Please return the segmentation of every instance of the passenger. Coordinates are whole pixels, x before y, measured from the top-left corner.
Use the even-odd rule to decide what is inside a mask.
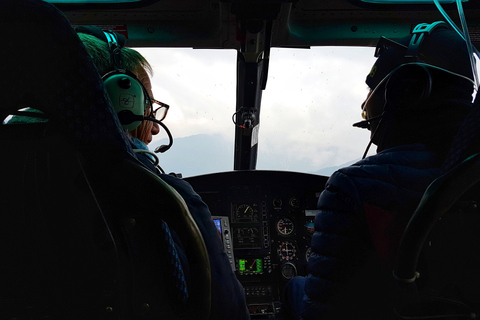
[[[171,175],[162,174],[157,171],[160,177],[177,191],[184,199],[192,216],[201,232],[208,252],[210,262],[212,286],[211,295],[211,310],[210,319],[250,319],[246,304],[244,290],[231,268],[228,257],[224,251],[222,242],[218,235],[217,229],[213,223],[209,209],[199,196],[187,182]],[[99,39],[102,35],[97,33],[95,36],[81,32],[89,32],[84,29],[80,29],[79,36],[97,67],[101,75],[116,69],[110,58],[109,45],[104,41]],[[124,47],[121,51],[121,58],[126,69],[132,71],[145,87],[149,95],[153,97],[149,75],[151,68],[147,61],[135,50]],[[152,141],[152,136],[159,133],[159,125],[153,122],[144,120],[138,128],[130,132],[130,138],[134,149],[141,149],[148,150],[147,145]],[[148,154],[138,153],[138,159],[154,170]]]
[[[348,167],[340,169],[330,177],[318,201],[318,211],[314,223],[315,229],[311,243],[312,253],[308,261],[308,277],[296,277],[290,280],[284,291],[282,308],[287,318],[300,319],[355,319],[386,319],[381,313],[388,302],[388,294],[381,280],[393,280],[392,273],[395,253],[404,229],[427,187],[440,173],[445,156],[462,121],[472,105],[473,77],[466,43],[445,24],[439,23],[429,34],[425,32],[416,54],[414,45],[409,42],[414,36],[418,41],[418,34],[405,37],[396,43],[384,38],[380,40],[376,51],[378,58],[366,80],[371,91],[362,105],[365,121],[356,125],[368,128],[371,132],[371,142],[377,146],[377,154],[366,158]],[[371,265],[377,266],[380,273]]]

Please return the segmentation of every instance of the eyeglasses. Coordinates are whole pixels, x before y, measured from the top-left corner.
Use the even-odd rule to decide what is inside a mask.
[[[159,121],[163,121],[167,115],[169,109],[169,105],[159,101],[150,97],[149,98],[150,109],[151,111],[149,117],[152,117]],[[159,106],[154,106],[154,105],[158,105]]]
[[[157,100],[153,99],[152,100],[152,105],[155,104],[159,106],[152,110],[154,111],[153,112],[152,114],[157,120],[161,121],[164,120],[167,115],[169,109],[169,105],[161,102]]]

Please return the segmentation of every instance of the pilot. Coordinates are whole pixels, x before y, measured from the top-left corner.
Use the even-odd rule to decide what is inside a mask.
[[[212,301],[210,319],[250,319],[246,303],[244,290],[231,268],[228,257],[224,251],[222,241],[219,237],[208,207],[187,182],[174,176],[160,173],[153,167],[149,154],[137,153],[139,160],[158,174],[162,179],[176,190],[184,199],[190,212],[202,234],[208,253],[210,262],[212,286],[211,297]],[[101,74],[105,74],[115,69],[111,57],[109,46],[103,36],[103,31],[94,27],[77,28],[78,34]],[[151,70],[149,63],[136,51],[130,48],[122,47],[119,53],[123,66],[134,74],[145,88],[151,100],[153,96],[149,74]],[[143,149],[148,151],[147,145],[151,142],[153,136],[159,133],[158,123],[144,119],[137,128],[129,131],[129,136],[133,149]],[[181,244],[176,243],[181,260],[185,260],[184,254],[181,250]],[[190,273],[196,271],[190,269]]]
[[[397,41],[382,38],[377,45],[376,54],[378,58],[366,80],[370,91],[361,109],[365,120],[355,125],[371,130],[371,142],[377,146],[377,154],[363,159],[351,166],[340,169],[330,177],[318,201],[318,212],[314,223],[315,229],[311,243],[312,253],[308,262],[308,276],[292,278],[286,285],[282,306],[286,318],[297,319],[385,319],[392,311],[388,284],[392,279],[393,260],[403,231],[428,185],[440,175],[443,162],[462,121],[471,108],[474,85],[472,68],[466,42],[444,22],[418,25],[410,35]]]

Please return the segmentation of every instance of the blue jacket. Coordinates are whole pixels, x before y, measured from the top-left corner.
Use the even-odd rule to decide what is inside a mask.
[[[249,319],[250,317],[247,309],[244,290],[231,268],[228,257],[225,252],[223,245],[213,221],[208,206],[203,202],[201,198],[186,181],[180,179],[170,175],[162,174],[159,176],[171,186],[182,196],[186,203],[192,216],[201,232],[209,255],[212,285],[211,296],[212,302],[210,319],[239,319]],[[196,270],[189,270],[193,275]]]
[[[210,319],[221,320],[241,320],[250,319],[249,313],[247,308],[244,290],[231,268],[228,257],[224,251],[223,244],[211,216],[208,206],[203,202],[201,198],[193,189],[189,183],[172,175],[162,174],[155,170],[148,154],[140,153],[136,157],[148,167],[159,175],[161,179],[175,189],[184,199],[192,216],[196,223],[203,237],[208,253],[210,262],[212,287],[211,290],[211,297],[212,301],[211,308]],[[185,262],[185,256],[181,244],[176,243],[179,256],[183,265]],[[132,142],[135,148],[146,149],[146,145],[134,138]],[[174,241],[178,242],[178,238],[173,231],[172,233]],[[195,270],[189,270],[189,274],[195,274]],[[188,267],[186,271],[188,278]]]
[[[294,278],[288,284],[284,293],[284,305],[291,317],[299,319],[318,319],[329,310],[335,315],[336,310],[331,310],[330,302],[345,280],[361,268],[369,252],[375,251],[383,265],[389,267],[390,273],[393,258],[404,228],[428,186],[440,173],[441,160],[437,154],[428,150],[422,144],[413,144],[388,149],[335,172],[327,182],[325,189],[320,196],[317,207],[320,210],[315,219],[315,232],[312,237],[312,252],[308,264],[308,276]],[[345,308],[349,308],[349,301],[344,301]],[[369,292],[368,288],[364,288],[365,295]]]

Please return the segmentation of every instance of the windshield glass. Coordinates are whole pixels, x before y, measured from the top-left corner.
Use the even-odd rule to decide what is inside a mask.
[[[364,80],[375,60],[373,56],[374,48],[334,47],[320,47],[309,49],[284,49],[272,48],[270,58],[269,77],[266,88],[263,92],[260,123],[257,170],[285,170],[330,175],[336,168],[357,160],[362,156],[369,139],[369,131],[352,127],[352,123],[362,120],[360,107],[368,92]],[[173,147],[164,154],[159,154],[160,164],[166,172],[182,173],[184,177],[202,174],[233,170],[234,136],[234,125],[231,119],[235,109],[236,79],[236,50],[194,50],[190,49],[140,48],[139,50],[151,64],[154,70],[152,81],[154,98],[171,106],[168,115],[164,121],[174,137]],[[149,146],[152,151],[160,145],[169,143],[165,133],[160,132]]]

